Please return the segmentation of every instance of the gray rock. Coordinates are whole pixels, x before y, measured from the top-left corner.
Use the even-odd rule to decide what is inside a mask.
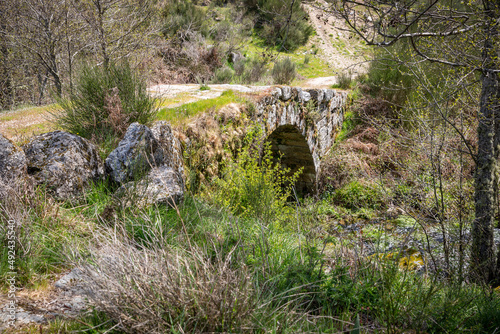
[[[154,137],[159,143],[163,151],[163,160],[161,165],[165,166],[170,167],[180,175],[182,176],[182,180],[184,181],[184,167],[182,154],[182,150],[180,142],[175,136],[169,123],[165,121],[157,121],[151,129]]]
[[[72,311],[77,312],[84,310],[87,308],[87,300],[80,296],[77,296],[75,297],[68,303],[64,305],[72,310]]]
[[[271,93],[271,97],[272,96],[278,99],[282,97],[282,90],[280,88],[276,87],[276,89],[275,87]]]
[[[334,91],[330,89],[326,89],[325,91],[324,89],[324,99],[326,102],[331,100],[334,97],[335,93]]]
[[[99,155],[96,147],[87,140],[76,135],[61,131],[55,131],[33,137],[23,148],[26,155],[28,169],[27,170],[28,174],[32,175],[37,184],[46,184],[49,190],[53,192],[55,196],[63,199],[67,199],[81,194],[85,188],[93,182],[102,178],[104,174],[104,168],[102,160]]]
[[[302,103],[305,103],[311,100],[311,96],[309,92],[303,91],[302,90],[298,92],[298,101]]]
[[[27,311],[20,307],[15,309],[15,320],[16,326],[21,325],[32,323],[37,323],[39,324],[48,322],[42,315],[33,314]],[[10,315],[11,317],[10,311],[6,307],[0,310],[0,325],[7,324],[7,322],[11,320]],[[7,327],[0,326],[0,330],[6,329]]]
[[[229,55],[228,59],[230,63],[236,63],[243,59],[244,59],[244,57],[241,53],[237,52],[230,52]]]
[[[281,88],[282,92],[281,100],[282,99],[284,101],[288,101],[292,96],[292,88],[288,86],[286,86]]]
[[[83,272],[78,268],[74,268],[71,272],[65,275],[58,280],[54,285],[57,288],[65,290],[68,290],[77,283],[82,281],[83,279]]]
[[[152,131],[146,126],[138,123],[134,123],[129,126],[123,139],[115,150],[105,159],[106,171],[110,176],[112,180],[118,183],[125,183],[147,173],[153,167],[161,165],[163,161],[163,151],[160,144],[154,137]]]
[[[182,176],[172,168],[167,166],[160,166],[152,169],[146,178],[138,182],[130,182],[124,185],[117,190],[117,196],[126,198],[123,204],[126,206],[134,205],[136,207],[145,207],[153,205],[159,205],[176,206],[183,200],[184,194],[184,189]]]
[[[315,101],[319,104],[322,103],[325,94],[323,89],[310,89],[306,91],[310,94],[310,98]]]
[[[301,98],[302,94],[302,88],[298,87],[292,87],[292,98],[297,101],[300,102],[302,102]]]
[[[359,224],[357,223],[352,224],[347,226],[345,226],[345,231],[352,232],[357,232],[361,230],[361,228]]]
[[[34,314],[32,314],[26,311],[22,310],[16,314],[16,321],[22,324],[36,323],[38,324],[45,323],[48,321],[42,315]]]
[[[19,178],[24,178],[27,174],[27,170],[26,157],[24,151],[7,138],[0,134],[0,177],[6,182],[14,181]]]

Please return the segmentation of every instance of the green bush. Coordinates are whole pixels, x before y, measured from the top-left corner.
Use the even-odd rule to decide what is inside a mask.
[[[381,98],[397,106],[404,106],[411,91],[414,87],[414,78],[410,75],[407,67],[400,59],[410,60],[412,56],[405,46],[398,45],[390,48],[381,50],[377,49],[375,52],[375,60],[370,63],[367,75],[366,84],[368,85],[370,94],[375,97]]]
[[[357,210],[364,208],[369,209],[380,209],[383,203],[382,194],[379,188],[368,184],[363,184],[355,180],[347,184],[343,187],[335,191],[332,198],[335,203],[350,209]]]
[[[157,110],[157,101],[146,92],[146,84],[130,67],[126,62],[119,65],[111,64],[107,67],[93,67],[85,66],[76,81],[75,88],[68,98],[59,99],[58,101],[62,109],[60,113],[54,115],[58,126],[67,131],[76,134],[100,144],[119,138],[124,134],[131,123],[136,122],[143,124],[148,124],[155,118]]]
[[[266,61],[258,56],[241,59],[234,63],[233,66],[234,71],[232,77],[235,82],[246,84],[250,84],[261,81],[265,75],[267,70],[266,67]]]
[[[245,83],[254,83],[260,81],[266,71],[266,67],[265,66],[266,64],[262,59],[254,58],[247,62],[245,67],[245,71],[242,76]]]
[[[312,34],[314,30],[306,21],[308,15],[301,6],[301,1],[293,1],[292,14],[290,18],[290,9],[292,4],[292,0],[245,0],[244,2],[249,11],[255,13],[257,17],[256,27],[260,32],[266,43],[269,45],[277,46],[280,51],[293,51],[299,47],[306,44],[309,38]]]
[[[275,62],[272,70],[272,74],[273,80],[275,84],[289,84],[295,79],[296,75],[296,69],[295,65],[289,57],[287,57],[282,59]]]
[[[63,222],[63,218],[54,214],[59,208],[57,204],[46,192],[42,187],[32,191],[18,184],[4,184],[0,179],[0,187],[5,187],[8,196],[0,197],[0,246],[0,288],[8,287],[8,280],[13,276],[8,272],[15,272],[16,286],[29,287],[41,284],[54,274],[64,268],[62,251],[64,242],[68,236],[67,227]],[[72,235],[78,235],[73,230]]]
[[[352,82],[352,71],[348,70],[350,71],[342,71],[338,76],[338,87],[342,89],[347,89],[351,88]]]
[[[230,68],[225,66],[216,70],[212,79],[213,84],[214,83],[221,84],[229,83],[232,81],[235,71]]]
[[[291,196],[292,185],[297,181],[298,173],[292,176],[287,176],[288,170],[284,169],[278,164],[274,164],[270,144],[265,144],[263,156],[259,164],[259,149],[251,145],[240,150],[236,161],[229,163],[225,170],[225,176],[217,180],[213,197],[218,206],[229,208],[234,215],[246,217],[256,217],[264,222],[268,222],[285,217],[291,211],[287,206],[287,199]],[[251,140],[252,134],[247,137],[247,141]]]
[[[206,20],[206,16],[203,10],[195,6],[191,1],[177,0],[167,0],[163,9],[162,14],[164,21],[162,32],[165,37],[173,37],[182,32],[188,29],[200,32],[205,35],[208,35],[208,30],[205,24]]]

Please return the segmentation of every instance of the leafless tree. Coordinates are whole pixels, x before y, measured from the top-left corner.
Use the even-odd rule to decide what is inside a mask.
[[[64,19],[67,15],[67,6],[64,6],[64,0],[58,0],[54,1],[46,0],[15,0],[11,2],[10,19],[6,22],[11,26],[7,33],[10,40],[17,47],[21,48],[31,59],[33,68],[37,68],[37,75],[41,100],[47,80],[47,77],[50,76],[55,87],[56,92],[59,97],[62,93],[61,58],[62,47],[65,35]]]
[[[85,22],[87,31],[86,36],[88,44],[94,54],[99,54],[99,61],[106,67],[112,59],[117,59],[128,57],[139,49],[144,48],[147,43],[155,34],[159,30],[155,20],[157,11],[154,0],[91,0],[87,1],[73,1],[73,5],[80,18]]]
[[[500,1],[494,0],[471,1],[467,2],[433,0],[429,1],[417,0],[388,1],[383,0],[330,0],[325,10],[344,19],[350,31],[360,35],[368,45],[387,47],[399,42],[408,43],[421,60],[445,65],[454,68],[466,68],[470,71],[480,73],[482,90],[479,97],[478,124],[478,150],[473,154],[476,162],[475,185],[475,219],[473,225],[473,239],[470,265],[472,277],[478,281],[489,282],[500,277],[500,251],[496,262],[493,238],[493,227],[496,210],[498,206],[496,192],[498,185],[498,161],[500,153],[500,42],[498,26],[500,19]]]
[[[7,27],[6,23],[7,15],[6,4],[2,3],[0,6],[0,108],[8,108],[12,105],[13,99],[13,93],[11,77],[10,71],[8,42],[7,35],[4,33],[7,31]]]

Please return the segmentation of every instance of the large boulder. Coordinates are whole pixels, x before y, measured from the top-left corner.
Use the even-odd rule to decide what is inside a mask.
[[[164,157],[160,143],[156,140],[151,131],[147,126],[136,123],[132,123],[127,130],[123,139],[115,150],[105,159],[106,171],[113,181],[122,184],[132,180],[136,179],[145,174],[153,167],[162,165]]]
[[[155,138],[159,143],[163,151],[163,160],[162,165],[170,167],[180,175],[184,178],[184,167],[183,163],[182,150],[180,142],[175,136],[169,123],[165,121],[158,121],[153,126],[151,130]]]
[[[147,176],[138,182],[131,181],[121,186],[117,191],[117,197],[124,199],[122,204],[127,207],[132,205],[141,208],[153,205],[165,205],[174,207],[182,201],[184,196],[184,189],[182,176],[176,171],[170,167],[166,166],[162,166],[151,169]]]
[[[83,192],[83,190],[93,182],[103,178],[104,174],[104,166],[102,160],[99,155],[97,147],[87,140],[76,135],[61,131],[54,131],[33,137],[23,148],[26,155],[27,163],[27,170],[28,174],[32,175],[37,184],[45,184],[50,191],[57,197],[61,199],[68,199],[77,196]]]
[[[7,138],[0,134],[0,178],[5,182],[16,182],[16,180],[20,178],[24,178],[27,174],[27,170],[26,157],[24,151]]]
[[[17,196],[23,196],[31,193],[32,183],[30,178],[27,173],[26,157],[23,150],[7,138],[0,134],[0,200],[3,201],[7,199],[11,199],[10,203],[14,203],[20,198]],[[6,205],[6,201],[2,204]]]

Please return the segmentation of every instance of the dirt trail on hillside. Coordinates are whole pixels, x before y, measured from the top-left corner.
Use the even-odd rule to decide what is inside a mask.
[[[319,57],[330,65],[337,75],[344,71],[350,71],[355,76],[366,72],[368,63],[366,57],[368,49],[359,38],[359,37],[346,31],[347,26],[344,21],[335,17],[324,10],[328,5],[324,0],[318,0],[312,4],[304,4],[304,7],[309,14],[311,23],[315,29],[317,34],[312,40],[320,50]]]

